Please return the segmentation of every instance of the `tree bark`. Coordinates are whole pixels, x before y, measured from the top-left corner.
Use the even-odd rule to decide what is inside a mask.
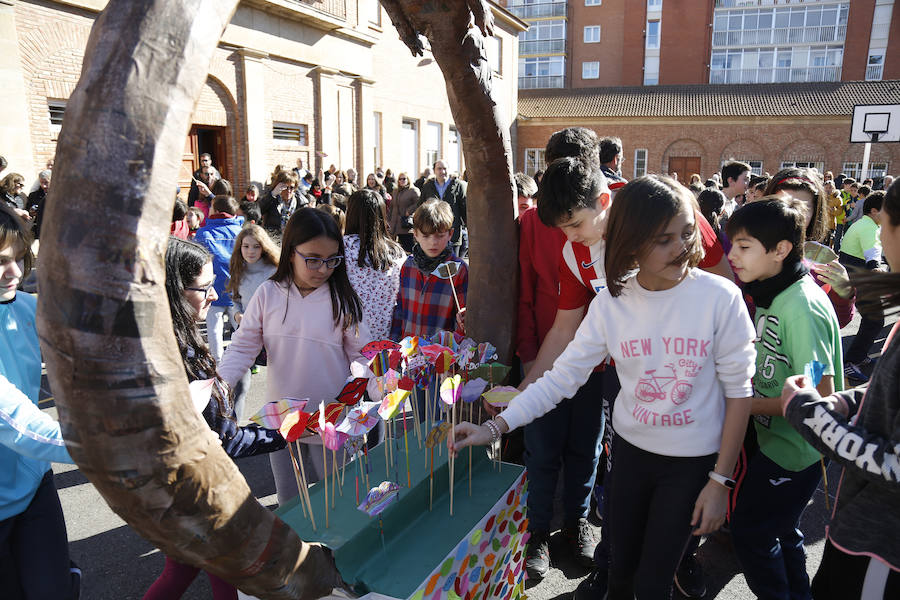
[[[328,550],[302,542],[295,533],[256,501],[241,474],[190,402],[186,377],[174,337],[164,285],[164,259],[179,161],[194,105],[204,83],[215,47],[239,0],[112,0],[95,23],[87,46],[81,79],[67,104],[66,121],[60,137],[41,250],[38,329],[67,447],[78,466],[110,505],[131,527],[174,559],[202,567],[261,599],[318,598],[341,582]]]
[[[493,18],[490,7],[485,0],[381,0],[402,39],[415,55],[424,53],[417,34],[422,34],[428,39],[432,53],[444,76],[451,111],[462,142],[468,176],[468,225],[471,257],[466,320],[467,333],[476,340],[489,341],[497,347],[501,360],[510,361],[513,350],[517,296],[518,262],[518,234],[515,221],[515,186],[513,181],[509,126],[493,95],[491,69],[485,53],[484,37],[493,33]]]

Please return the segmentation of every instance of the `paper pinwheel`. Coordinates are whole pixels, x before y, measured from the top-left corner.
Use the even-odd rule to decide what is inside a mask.
[[[279,430],[286,441],[290,443],[300,438],[303,434],[309,421],[311,414],[299,410],[287,414],[282,421]]]
[[[405,375],[398,381],[398,389],[404,389],[402,390],[412,391],[415,385],[415,381],[410,377]]]
[[[303,410],[308,402],[308,399],[301,400],[288,398],[283,399],[265,404],[259,411],[250,418],[251,421],[263,427],[271,429],[279,429],[285,417],[292,412]]]
[[[375,355],[384,350],[396,350],[400,348],[399,344],[390,340],[382,340],[378,341],[372,341],[365,345],[359,352],[368,359],[372,359]]]
[[[451,425],[445,421],[437,423],[427,435],[425,441],[426,447],[431,448],[444,442],[446,439],[451,429]]]
[[[358,510],[364,512],[370,516],[377,516],[382,512],[393,502],[397,500],[400,488],[397,484],[389,481],[384,481],[377,487],[370,489],[364,501],[358,506]]]
[[[397,390],[385,396],[378,411],[379,416],[386,421],[395,417],[398,413],[404,402],[410,395],[409,390],[397,389]]]
[[[332,424],[336,424],[345,406],[343,404],[336,402],[325,405],[323,401],[318,409],[312,413],[311,412],[308,428],[313,432],[317,432],[323,405],[324,405],[324,420]]]
[[[461,393],[461,398],[464,402],[469,403],[473,402],[479,398],[484,389],[488,384],[488,382],[480,378],[476,378],[465,383],[462,388]]]
[[[455,362],[455,355],[448,349],[443,352],[434,359],[435,371],[440,374],[447,372],[452,367]]]
[[[813,360],[806,364],[804,368],[804,374],[807,378],[811,382],[812,386],[816,386],[820,383],[823,376],[824,375],[825,365],[817,361]]]
[[[479,365],[469,371],[470,377],[480,377],[492,382],[501,382],[507,375],[510,370],[510,367],[497,362],[493,362],[495,363]]]
[[[402,356],[398,350],[392,350],[384,349],[374,355],[368,367],[376,377],[383,377],[389,370],[394,369],[398,366]]]
[[[406,358],[418,351],[419,343],[419,337],[415,336],[406,336],[399,344],[402,357]]]
[[[433,368],[431,365],[425,365],[417,370],[415,377],[415,382],[418,387],[423,389],[427,388],[431,379],[432,372]]]
[[[511,400],[520,393],[515,387],[507,386],[498,386],[483,394],[485,399],[491,406],[498,408],[504,408],[509,405]]]
[[[433,335],[430,339],[431,342],[444,346],[454,351],[459,348],[459,343],[462,338],[460,335],[453,332],[444,330],[445,331],[439,331]]]
[[[348,437],[346,433],[337,432],[334,423],[327,418],[328,410],[323,401],[320,405],[318,412],[317,410],[318,417],[317,421],[318,425],[317,430],[321,437],[324,445],[328,450],[337,451]],[[328,406],[337,406],[342,407],[341,403],[335,403]],[[335,413],[335,420],[340,413]]]
[[[450,406],[456,403],[459,398],[462,387],[462,379],[460,375],[456,375],[451,377],[447,377],[442,383],[440,389],[440,396],[442,401],[446,404]]]
[[[452,261],[448,261],[438,265],[432,273],[434,275],[442,279],[450,279],[457,275],[459,268],[459,263]]]
[[[477,360],[478,364],[485,364],[497,360],[498,356],[496,352],[496,348],[488,342],[483,342],[477,345]]]
[[[373,414],[380,405],[380,402],[363,402],[358,406],[354,407],[349,410],[345,418],[336,428],[337,431],[352,436],[361,436],[373,428],[379,421],[377,414]]]
[[[368,378],[359,377],[347,382],[337,397],[337,401],[348,406],[352,406],[359,402],[364,396],[368,382]]]

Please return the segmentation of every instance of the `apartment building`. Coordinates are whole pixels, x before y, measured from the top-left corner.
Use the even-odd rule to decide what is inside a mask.
[[[221,173],[239,189],[251,182],[264,183],[277,163],[293,168],[299,158],[312,167],[353,167],[364,176],[378,166],[416,174],[442,156],[454,172],[465,168],[461,142],[448,104],[444,78],[428,49],[423,57],[412,57],[377,0],[242,0],[216,50],[185,141],[179,184],[188,185],[201,153],[209,151]],[[53,157],[65,114],[66,101],[77,84],[90,29],[108,0],[0,0],[0,91],[6,112],[0,126],[0,151],[9,161],[8,169],[33,178]],[[528,26],[501,6],[492,3],[496,26],[494,37],[486,41],[497,103],[513,122],[517,105],[517,35]]]
[[[706,176],[731,157],[751,159],[755,172],[772,172],[794,163],[854,172],[853,166],[861,161],[862,148],[848,143],[850,114],[855,103],[900,103],[900,13],[893,0],[576,0],[566,2],[539,0],[509,0],[506,7],[532,26],[519,37],[519,106],[517,167],[528,170],[542,168],[539,153],[543,134],[575,121],[606,135],[620,135],[634,161],[632,175],[643,172],[697,172]],[[874,173],[900,169],[900,157],[888,144],[874,144]],[[616,98],[637,109],[634,114],[623,114],[611,104]],[[592,116],[571,108],[581,101],[602,111]],[[821,95],[822,103],[791,98]],[[680,140],[694,139],[698,143],[689,151]],[[724,101],[733,94],[742,96],[738,105]],[[632,127],[649,128],[650,138]],[[722,102],[718,110],[709,102]]]

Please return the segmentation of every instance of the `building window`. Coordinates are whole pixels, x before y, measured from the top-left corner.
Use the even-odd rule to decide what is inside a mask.
[[[842,46],[822,46],[817,47],[739,48],[724,50],[714,50],[711,55],[710,72],[710,83],[774,83],[822,81],[836,81],[840,79],[843,51]]]
[[[600,42],[601,36],[601,25],[596,25],[594,26],[588,26],[584,27],[584,43],[596,43]]]
[[[426,127],[425,144],[425,155],[426,165],[431,166],[441,157],[441,149],[442,127],[441,123],[428,122]]]
[[[662,0],[648,0],[647,5],[648,11],[657,11],[661,10],[662,6]]]
[[[566,21],[562,19],[551,19],[531,22],[528,30],[519,34],[519,56],[525,56],[539,54],[564,53],[566,44]]]
[[[369,6],[369,23],[377,27],[381,27],[381,6],[379,0],[368,0]]]
[[[550,56],[548,57],[527,57],[519,59],[519,76],[518,87],[522,89],[545,88],[564,88],[565,76],[564,78],[565,56]]]
[[[644,79],[643,81],[644,85],[657,85],[659,82],[659,66],[660,60],[658,56],[645,56]]]
[[[598,6],[602,5],[602,0],[585,0],[585,6]]]
[[[723,160],[721,164],[723,166],[727,163],[736,161],[745,163],[751,166],[751,174],[761,176],[763,172],[763,164],[762,160],[758,160],[741,158],[730,158],[727,160]]]
[[[496,36],[493,36],[485,38],[485,50],[493,73],[500,75],[502,72],[502,40]]]
[[[635,178],[643,176],[647,174],[647,149],[636,149],[634,153],[634,168],[633,175]]]
[[[448,141],[448,151],[446,157],[446,161],[449,173],[461,173],[461,144],[458,131],[453,125],[449,126]]]
[[[48,113],[51,131],[54,135],[58,135],[61,130],[66,104],[66,100],[54,99],[48,99]]]
[[[533,176],[536,171],[541,170],[545,168],[545,148],[525,148],[525,173],[530,176]]]
[[[281,122],[273,122],[273,139],[281,144],[285,144],[301,146],[308,146],[308,129],[306,124],[300,124]]]
[[[599,61],[592,61],[588,62],[582,62],[582,79],[595,79],[599,78]]]
[[[889,164],[885,162],[870,162],[866,177],[874,179],[882,178],[890,172],[888,170]],[[844,162],[842,168],[842,172],[858,181],[861,179],[862,162]]]
[[[660,21],[656,20],[647,21],[646,36],[646,49],[658,49],[660,45]]]
[[[868,81],[880,81],[883,75],[884,57],[885,51],[883,50],[871,51],[868,57],[865,79]]]
[[[820,173],[824,173],[824,162],[818,161],[782,161],[781,165],[781,169],[790,168],[809,168],[816,169]]]
[[[416,179],[419,175],[419,152],[418,129],[418,120],[405,118],[402,120],[401,139],[401,169],[409,174],[411,178]]]

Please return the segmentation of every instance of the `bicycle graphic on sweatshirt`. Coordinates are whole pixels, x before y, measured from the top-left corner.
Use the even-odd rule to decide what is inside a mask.
[[[685,380],[679,378],[674,363],[668,363],[664,366],[672,371],[672,376],[656,375],[656,368],[645,371],[644,376],[639,379],[635,389],[635,397],[644,402],[651,403],[658,400],[663,400],[668,396],[675,405],[680,405],[688,399],[692,391],[692,385]],[[664,391],[670,386],[672,386],[668,392]]]

